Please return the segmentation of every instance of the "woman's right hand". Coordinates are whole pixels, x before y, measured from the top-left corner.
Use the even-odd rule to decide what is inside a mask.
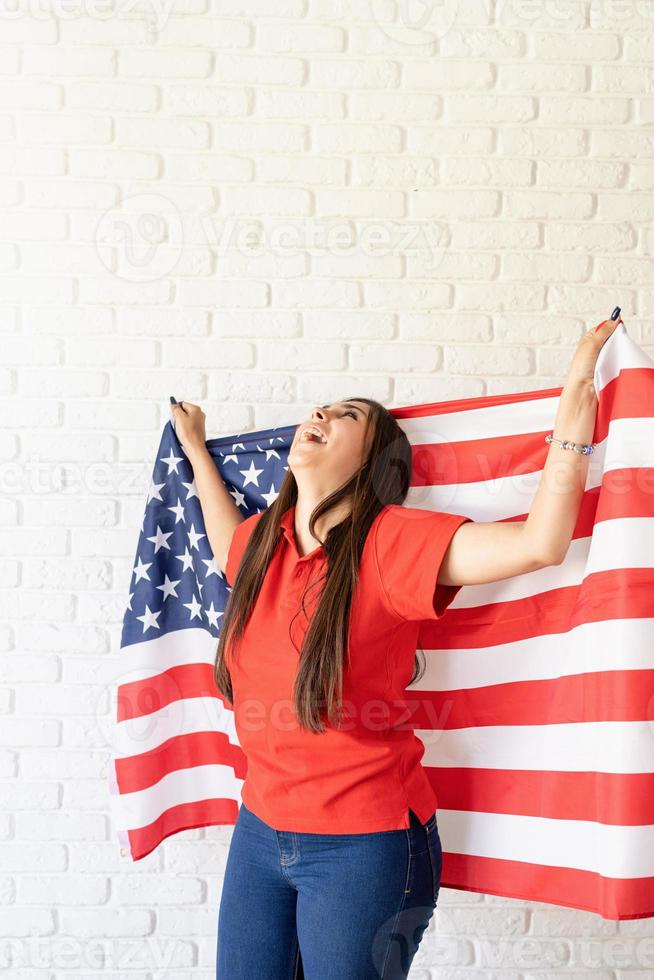
[[[188,456],[205,449],[206,439],[205,414],[199,406],[184,400],[183,403],[170,404],[170,408],[176,434]]]

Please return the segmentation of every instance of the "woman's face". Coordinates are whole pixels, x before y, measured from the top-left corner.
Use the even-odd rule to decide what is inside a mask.
[[[326,493],[347,482],[366,459],[372,435],[372,429],[366,442],[364,432],[370,407],[366,403],[354,400],[350,402],[338,402],[328,405],[315,407],[311,413],[310,419],[298,426],[287,458],[288,464],[299,484],[306,478],[314,484],[314,488]],[[303,437],[303,430],[312,423],[322,432],[326,439],[325,443]]]

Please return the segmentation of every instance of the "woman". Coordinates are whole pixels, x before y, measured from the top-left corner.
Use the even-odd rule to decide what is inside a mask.
[[[439,897],[442,861],[434,791],[420,762],[425,748],[407,717],[403,691],[417,677],[415,653],[420,622],[441,617],[461,586],[495,581],[562,561],[573,534],[586,479],[588,445],[594,430],[597,402],[592,378],[598,353],[621,319],[601,323],[579,342],[559,402],[552,442],[528,517],[524,522],[473,522],[468,516],[402,506],[411,482],[411,446],[394,417],[378,402],[362,397],[314,408],[309,421],[298,426],[288,457],[288,472],[272,504],[244,520],[207,452],[203,410],[186,402],[172,406],[175,428],[191,463],[213,554],[232,587],[225,613],[215,663],[215,684],[234,710],[234,722],[248,767],[227,860],[218,921],[217,980],[283,980],[301,975],[309,980],[393,980],[405,977]]]

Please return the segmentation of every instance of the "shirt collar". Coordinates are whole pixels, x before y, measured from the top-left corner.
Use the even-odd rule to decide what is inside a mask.
[[[297,545],[294,526],[296,505],[292,505],[284,513],[280,519],[280,526],[286,539],[293,548],[297,557],[300,561],[317,555],[321,556],[325,554],[323,545],[318,545],[310,552],[303,556],[300,555]]]
[[[295,543],[294,527],[295,505],[293,505],[285,511],[280,520],[280,525],[287,540],[292,543]]]

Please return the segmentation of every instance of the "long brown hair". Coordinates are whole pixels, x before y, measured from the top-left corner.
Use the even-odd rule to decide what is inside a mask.
[[[313,536],[316,520],[344,500],[351,501],[350,514],[330,529],[322,543],[327,557],[326,572],[307,585],[301,598],[301,609],[305,614],[305,595],[324,580],[324,585],[302,644],[293,695],[299,725],[317,734],[325,731],[320,715],[326,707],[330,722],[342,720],[342,685],[345,654],[349,655],[348,642],[350,610],[366,536],[376,516],[388,504],[403,504],[410,486],[412,467],[412,450],[406,435],[393,415],[376,400],[358,397],[345,400],[363,402],[369,406],[363,444],[369,446],[367,457],[346,483],[324,498],[311,513],[309,528]],[[297,482],[289,467],[276,499],[262,514],[249,538],[224,612],[214,668],[214,683],[226,699],[233,704],[231,679],[225,657],[228,635],[230,640],[229,653],[234,657],[278,542],[281,517],[298,499]],[[416,653],[412,682],[420,676],[420,662]]]

